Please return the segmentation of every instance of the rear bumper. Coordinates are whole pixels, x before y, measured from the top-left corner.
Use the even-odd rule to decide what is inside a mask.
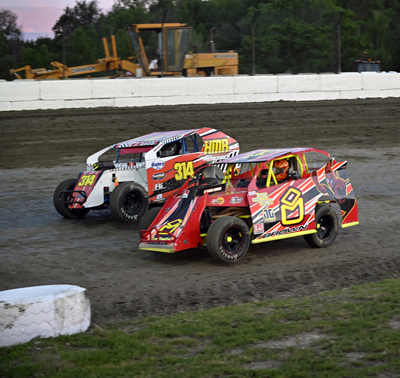
[[[174,244],[168,244],[162,245],[158,244],[146,243],[140,243],[139,245],[139,249],[142,250],[154,251],[158,252],[169,253],[175,253]]]

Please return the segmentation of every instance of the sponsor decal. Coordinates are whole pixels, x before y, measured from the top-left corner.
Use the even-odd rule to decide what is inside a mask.
[[[223,197],[219,197],[215,199],[214,198],[212,202],[213,204],[217,204],[221,205],[224,204],[224,199]]]
[[[116,163],[115,166],[115,170],[117,171],[122,170],[126,170],[128,169],[133,170],[134,168],[138,168],[145,165],[145,163],[144,162],[140,163],[135,163],[132,162],[128,163]]]
[[[232,197],[230,201],[230,203],[234,204],[238,204],[242,202],[243,201],[243,197]]]
[[[250,191],[248,194],[251,196],[256,194],[256,192],[254,191]],[[254,200],[254,199],[253,198],[253,200]]]
[[[209,154],[217,153],[228,152],[229,150],[229,143],[227,138],[223,138],[225,139],[219,139],[209,140],[205,141],[204,153],[211,153]]]
[[[259,203],[260,206],[267,206],[273,203],[273,200],[269,199],[268,197],[268,193],[256,193],[256,198],[252,198],[253,202],[255,202]]]
[[[171,238],[170,234],[173,234],[176,230],[182,223],[182,219],[176,219],[176,220],[169,222],[161,227],[161,228],[158,234],[160,240],[171,240]]]
[[[141,142],[137,142],[133,141],[131,142],[119,143],[118,146],[122,148],[131,147],[147,146],[151,146],[156,144],[158,143],[157,141],[153,142],[154,141]]]
[[[96,71],[96,67],[94,66],[85,66],[87,67],[83,67],[71,69],[71,72],[74,73],[89,72]]]
[[[151,167],[156,170],[160,170],[160,169],[164,168],[165,164],[162,160],[154,160],[156,161],[152,162]]]
[[[277,220],[276,219],[276,217],[274,211],[271,209],[264,209],[263,214],[263,218],[265,223],[266,223]]]
[[[152,180],[161,180],[165,178],[165,173],[160,172],[158,173],[153,174],[152,178],[154,179]]]
[[[302,226],[292,227],[288,227],[282,230],[271,232],[269,232],[265,234],[265,238],[273,236],[277,236],[284,235],[290,233],[302,231],[307,230],[308,225],[304,225]]]
[[[163,198],[163,194],[157,194],[156,200],[162,200]]]
[[[155,185],[155,188],[156,192],[158,190],[163,190],[164,188],[163,183],[159,183]]]
[[[220,191],[222,190],[222,187],[215,187],[217,188],[208,189],[204,191],[204,193],[208,193]]]
[[[254,234],[262,234],[264,231],[264,225],[262,224],[254,224]]]
[[[290,225],[299,223],[303,221],[305,213],[304,206],[304,201],[301,195],[302,193],[298,188],[290,187],[284,194],[280,200],[282,218],[281,221],[282,225]],[[294,218],[290,217],[291,212],[292,213],[298,210],[298,216]]]
[[[188,190],[185,190],[182,196],[182,198],[188,198],[189,192]]]
[[[237,58],[237,55],[235,54],[218,54],[214,55],[214,58],[217,59],[222,59]]]

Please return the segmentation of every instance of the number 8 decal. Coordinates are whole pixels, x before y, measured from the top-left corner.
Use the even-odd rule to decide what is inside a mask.
[[[296,188],[290,187],[285,193],[282,197],[280,201],[281,207],[281,221],[282,225],[291,225],[299,223],[303,221],[304,217],[304,201],[302,197],[302,192]],[[297,210],[299,215],[293,219],[291,216],[289,220],[289,215]]]

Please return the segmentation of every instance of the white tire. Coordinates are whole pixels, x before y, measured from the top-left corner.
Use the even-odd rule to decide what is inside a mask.
[[[39,336],[44,338],[53,337],[60,335],[69,335],[86,331],[90,324],[91,312],[89,299],[87,298],[85,292],[87,290],[78,286],[68,285],[46,285],[9,290],[0,292],[0,346],[8,346],[27,342],[34,338]]]

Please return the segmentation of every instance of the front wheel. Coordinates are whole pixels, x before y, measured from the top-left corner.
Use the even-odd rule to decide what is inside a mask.
[[[118,185],[111,194],[110,199],[110,208],[113,215],[120,220],[128,222],[133,222],[141,219],[148,209],[149,203],[148,194],[144,187],[139,184],[132,182],[126,182]]]
[[[334,211],[329,206],[325,205],[317,207],[315,216],[315,220],[316,228],[317,232],[312,234],[304,235],[305,241],[311,246],[317,248],[322,248],[330,246],[336,238],[338,231],[338,220]]]
[[[154,207],[150,209],[146,213],[142,218],[139,225],[139,232],[143,231],[148,230],[150,226],[159,213],[161,211],[162,207]]]
[[[55,208],[59,214],[66,218],[75,219],[79,219],[84,217],[90,210],[85,208],[77,209],[70,209],[68,201],[70,201],[72,196],[71,193],[65,193],[65,191],[74,190],[76,183],[77,179],[67,179],[60,183],[55,190],[53,197],[53,202]]]
[[[246,253],[250,244],[250,238],[249,229],[245,222],[238,218],[230,216],[227,216],[216,219],[209,227],[207,237],[207,247],[210,254],[213,258],[221,261],[233,263],[241,259]]]

